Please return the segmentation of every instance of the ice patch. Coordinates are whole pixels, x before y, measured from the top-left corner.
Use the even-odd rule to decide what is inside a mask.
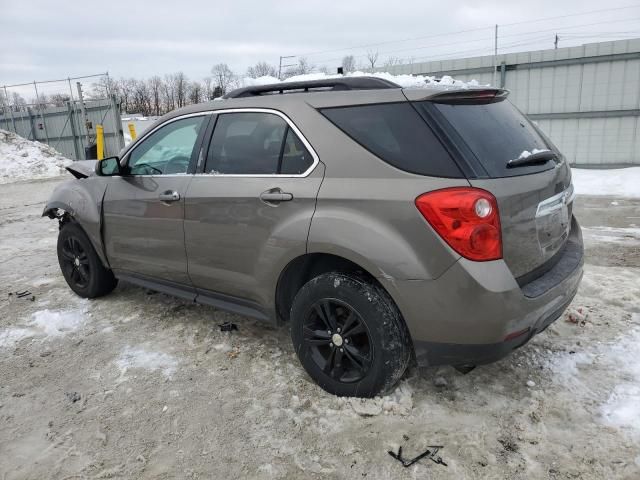
[[[632,430],[634,434],[640,435],[640,328],[636,328],[628,335],[622,338],[620,342],[610,347],[604,354],[609,362],[615,365],[624,380],[614,388],[606,403],[601,408],[601,413],[606,424]],[[633,314],[634,322],[640,323],[640,314]]]
[[[79,329],[85,322],[85,318],[82,312],[77,310],[65,311],[51,311],[47,309],[41,311],[35,312],[25,326],[15,327],[8,328],[0,331],[0,348],[12,347],[25,338],[36,337],[43,337],[48,338],[61,336]]]
[[[160,352],[152,351],[139,347],[131,347],[127,346],[121,353],[116,363],[121,372],[121,376],[124,376],[129,369],[134,368],[139,368],[153,371],[160,370],[165,376],[169,378],[175,373],[178,362],[173,356]]]
[[[80,311],[51,311],[47,309],[33,313],[31,324],[40,329],[48,336],[59,336],[78,329],[84,322],[84,317]]]

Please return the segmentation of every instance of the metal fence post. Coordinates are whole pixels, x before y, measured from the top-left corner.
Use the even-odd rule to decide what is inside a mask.
[[[27,112],[29,117],[30,129],[30,135],[32,140],[37,140],[34,126],[32,109],[29,107],[27,107]]]
[[[46,122],[44,118],[44,116],[42,112],[42,106],[40,102],[37,86],[36,82],[34,80],[34,87],[36,95],[37,104],[40,115],[42,122],[46,140],[46,142],[48,145],[50,141],[49,139]]]
[[[67,102],[67,107],[69,114],[71,132],[73,136],[73,143],[76,161],[81,159],[80,154],[80,150],[78,146],[78,137],[75,126],[74,117],[74,112],[71,106],[71,102]]]
[[[7,103],[8,108],[12,123],[14,132],[17,133],[16,126],[11,105],[9,103],[9,99],[7,90],[6,85],[4,86],[5,100]],[[7,127],[8,125],[8,119],[7,121]],[[6,129],[9,130],[9,128]]]
[[[506,62],[503,61],[500,66],[500,88],[504,88],[506,84]]]

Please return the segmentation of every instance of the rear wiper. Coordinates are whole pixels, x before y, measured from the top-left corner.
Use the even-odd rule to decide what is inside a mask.
[[[517,167],[537,164],[541,164],[545,163],[550,160],[556,160],[558,157],[556,153],[552,151],[548,150],[544,150],[536,153],[531,154],[527,156],[522,156],[516,159],[508,160],[506,167],[509,168],[513,168]]]

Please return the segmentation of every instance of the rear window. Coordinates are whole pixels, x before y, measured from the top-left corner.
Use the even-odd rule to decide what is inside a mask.
[[[422,118],[408,102],[402,103],[380,104],[322,109],[322,114],[358,143],[384,161],[404,171],[429,176],[461,178],[463,175],[448,153]]]
[[[507,99],[499,102],[484,104],[454,104],[430,103],[437,109],[460,136],[487,172],[490,177],[506,177],[540,172],[554,167],[554,162],[550,161],[545,164],[524,166],[517,168],[507,168],[507,162],[512,159],[517,159],[525,152],[532,152],[536,149],[543,150],[552,148],[525,116],[518,111]]]

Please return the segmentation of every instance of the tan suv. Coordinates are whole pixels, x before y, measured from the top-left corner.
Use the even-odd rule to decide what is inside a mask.
[[[462,370],[501,358],[555,321],[570,303],[581,279],[583,250],[580,229],[572,213],[573,191],[569,166],[555,146],[506,99],[507,92],[501,89],[446,87],[435,84],[408,90],[380,78],[360,77],[254,87],[233,91],[222,100],[186,107],[164,116],[119,156],[96,162],[78,162],[69,169],[77,178],[57,188],[43,214],[60,221],[58,257],[65,280],[78,295],[91,298],[110,293],[118,279],[269,322],[289,322],[294,346],[304,368],[322,388],[337,395],[372,396],[390,389],[403,374],[413,357],[421,365],[450,364]]]

